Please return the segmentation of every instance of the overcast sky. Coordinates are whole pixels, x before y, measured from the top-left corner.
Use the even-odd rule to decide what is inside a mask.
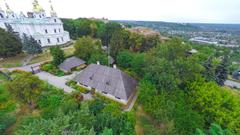
[[[186,22],[219,23],[240,23],[240,0],[52,0],[55,9],[59,17],[69,18],[90,17],[100,18],[104,17],[113,20],[142,20],[157,21],[180,22]],[[27,10],[28,11],[32,11],[32,0],[7,0],[7,1],[12,9],[17,12],[23,11],[25,14]],[[39,0],[40,5],[48,12],[49,8],[48,0]],[[4,1],[0,0],[0,6],[5,10]]]

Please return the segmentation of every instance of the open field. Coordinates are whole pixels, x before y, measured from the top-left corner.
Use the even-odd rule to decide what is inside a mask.
[[[17,67],[21,66],[24,60],[27,56],[27,54],[22,53],[18,55],[17,56],[8,58],[0,61],[0,68],[4,68]]]

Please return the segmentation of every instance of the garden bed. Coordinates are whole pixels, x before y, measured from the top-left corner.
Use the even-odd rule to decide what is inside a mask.
[[[61,77],[65,75],[67,75],[57,67],[52,64],[48,62],[43,64],[40,66],[40,68],[43,72],[44,71],[48,72],[59,77]]]
[[[70,80],[72,81],[67,82],[66,85],[76,90],[81,92],[82,93],[86,94],[90,92],[91,91],[78,85],[77,82]]]

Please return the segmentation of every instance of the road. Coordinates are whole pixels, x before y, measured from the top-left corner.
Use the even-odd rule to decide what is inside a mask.
[[[74,76],[80,72],[76,72],[70,75],[61,77],[58,77],[46,72],[42,71],[40,73],[34,74],[40,78],[38,79],[44,80],[42,81],[46,81],[50,84],[56,87],[64,90],[64,92],[69,93],[73,92],[75,90],[70,87],[66,85],[66,82],[70,80],[74,77],[76,77]],[[9,68],[8,69],[4,68],[0,68],[0,70],[7,70],[9,71],[20,70],[28,72],[32,72],[31,66],[32,67],[36,67],[40,66],[40,65],[45,62],[42,62],[34,64],[21,67]],[[92,99],[92,96],[89,94],[84,94],[82,93],[83,97],[84,95],[84,100],[88,100]]]
[[[224,83],[227,87],[228,86],[234,88],[240,89],[240,83],[234,81],[228,80]]]

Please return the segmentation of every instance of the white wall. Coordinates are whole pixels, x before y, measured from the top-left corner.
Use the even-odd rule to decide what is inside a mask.
[[[14,19],[16,20],[8,19],[1,19],[0,22],[0,27],[4,28],[5,30],[5,26],[4,24],[5,22],[10,24],[15,31],[20,33],[21,38],[24,32],[26,34],[29,36],[31,36],[40,43],[44,47],[44,46],[48,46],[59,45],[64,44],[70,41],[69,33],[65,31],[64,30],[63,25],[60,19],[56,18],[45,18],[39,19],[29,18],[25,18],[23,19]],[[50,41],[50,43],[48,43],[48,38]],[[47,34],[46,32],[45,30],[47,30]],[[59,41],[57,39],[58,37]]]

